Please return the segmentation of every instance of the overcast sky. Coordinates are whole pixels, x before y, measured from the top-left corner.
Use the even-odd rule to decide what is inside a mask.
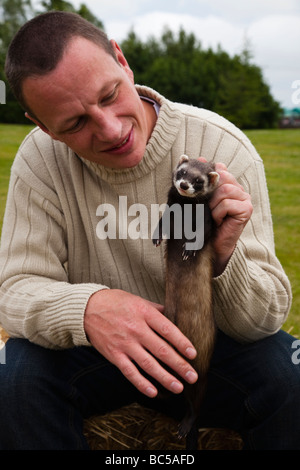
[[[133,28],[137,35],[143,40],[152,35],[160,36],[165,25],[177,32],[181,25],[186,32],[193,32],[202,43],[204,49],[210,46],[215,49],[218,44],[228,53],[233,54],[241,52],[246,36],[249,41],[253,56],[253,62],[261,67],[266,81],[269,85],[274,98],[283,106],[290,108],[300,104],[292,101],[294,90],[291,85],[300,79],[300,0],[165,0],[83,0],[83,1],[96,16],[103,21],[106,31],[109,37],[121,42],[126,36],[129,30]],[[78,6],[82,0],[70,0],[74,6]]]

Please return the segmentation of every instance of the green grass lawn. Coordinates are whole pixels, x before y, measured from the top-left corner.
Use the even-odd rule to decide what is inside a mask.
[[[32,126],[8,125],[0,124],[0,230],[2,226],[3,217],[5,206],[8,184],[9,183],[10,169],[12,162],[20,144],[24,138],[32,128]]]
[[[276,252],[292,284],[293,296],[293,303],[290,315],[283,328],[300,338],[300,258],[299,254],[300,230],[300,130],[294,129],[286,130],[263,130],[247,131],[246,133],[258,151],[264,162],[271,204],[273,220]]]
[[[246,132],[264,161],[270,196],[273,219],[276,248],[277,254],[292,284],[293,292],[293,304],[289,318],[283,328],[300,338],[300,259],[299,252],[300,230],[300,130],[257,130]],[[19,145],[31,128],[30,126],[0,125],[0,228],[2,224],[9,178],[9,173],[12,162]]]

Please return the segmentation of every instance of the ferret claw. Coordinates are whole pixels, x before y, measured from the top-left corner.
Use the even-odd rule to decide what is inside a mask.
[[[186,437],[188,433],[188,429],[186,429],[184,425],[183,426],[181,422],[178,427],[177,435],[180,440],[184,438],[186,438]]]
[[[182,257],[183,261],[185,261],[191,258],[196,256],[196,251],[189,250],[185,250],[185,248],[182,253]]]

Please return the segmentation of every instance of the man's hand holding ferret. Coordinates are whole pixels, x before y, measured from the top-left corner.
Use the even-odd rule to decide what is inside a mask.
[[[163,307],[121,290],[109,289],[97,292],[90,297],[85,312],[84,327],[90,342],[101,354],[118,367],[125,377],[141,392],[150,397],[157,396],[157,390],[150,381],[145,378],[139,371],[134,362],[148,374],[158,381],[162,386],[174,393],[180,393],[183,389],[182,383],[164,368],[161,363],[165,364],[190,384],[196,382],[197,374],[191,366],[182,356],[192,359],[196,356],[196,351],[191,343],[179,330],[176,326],[161,313]]]
[[[253,207],[251,203],[251,197],[237,181],[232,174],[228,172],[227,167],[221,163],[216,163],[216,170],[220,176],[218,186],[214,193],[210,202],[210,206],[214,220],[217,226],[216,236],[214,242],[215,258],[214,275],[217,276],[223,272],[235,248],[237,242],[245,226],[249,220],[253,211]],[[205,161],[204,157],[199,160]]]

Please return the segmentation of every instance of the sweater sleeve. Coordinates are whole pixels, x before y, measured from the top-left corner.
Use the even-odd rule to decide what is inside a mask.
[[[218,326],[227,334],[241,342],[255,341],[278,331],[286,319],[291,305],[291,287],[288,279],[275,253],[271,213],[263,165],[262,161],[256,157],[239,177],[239,181],[251,195],[254,210],[251,218],[246,227],[224,272],[213,281],[215,315]]]
[[[67,248],[65,220],[55,191],[42,180],[38,180],[34,174],[30,174],[24,163],[17,156],[17,162],[13,167],[8,194],[1,240],[0,261],[0,323],[11,337],[22,337],[47,348],[67,348],[76,345],[89,345],[84,329],[83,322],[86,304],[91,295],[106,286],[91,283],[73,284],[69,282],[67,260],[68,256]]]

